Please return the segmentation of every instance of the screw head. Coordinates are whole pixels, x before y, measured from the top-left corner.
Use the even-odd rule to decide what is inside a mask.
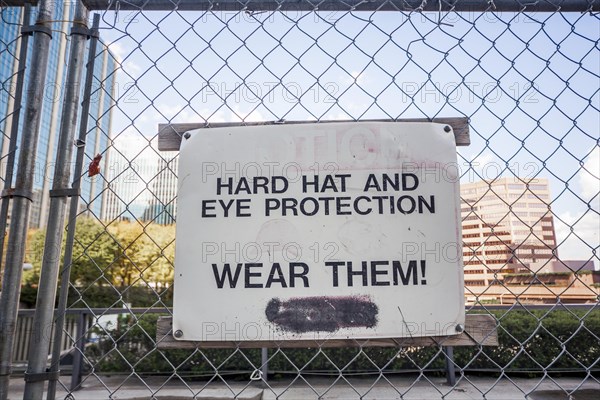
[[[187,132],[184,134],[184,138],[187,139],[189,139],[191,137],[191,133]]]
[[[177,338],[181,338],[183,336],[183,332],[180,330],[176,330],[174,333],[174,337]]]
[[[460,324],[457,324],[455,328],[456,332],[461,333],[464,331],[464,326]]]
[[[451,127],[448,125],[447,124],[444,128],[445,133],[446,132],[450,132],[451,131]]]

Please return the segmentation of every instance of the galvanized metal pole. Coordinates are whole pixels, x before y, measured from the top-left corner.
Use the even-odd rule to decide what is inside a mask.
[[[262,386],[264,387],[268,387],[268,349],[266,348],[261,348],[261,362],[262,366],[261,368],[262,382]]]
[[[55,167],[53,178],[43,257],[33,324],[34,333],[31,337],[27,370],[25,374],[25,386],[23,398],[27,400],[41,400],[44,394],[45,380],[57,379],[58,369],[49,374],[46,370],[51,335],[45,334],[46,328],[52,326],[59,271],[67,201],[69,197],[79,198],[79,193],[70,189],[70,164],[72,157],[73,141],[77,127],[80,98],[80,89],[84,60],[84,54],[87,38],[87,22],[88,12],[81,2],[77,0],[73,20],[71,44],[60,128]]]
[[[255,11],[311,11],[318,10],[328,12],[353,10],[354,11],[427,11],[486,12],[598,12],[600,8],[600,0],[579,0],[535,1],[527,2],[523,0],[483,0],[441,1],[405,0],[322,0],[315,2],[292,0],[266,0],[245,2],[238,0],[130,0],[126,1],[104,0],[83,0],[84,4],[90,10],[112,11],[116,10],[151,11],[171,11],[175,8],[179,11],[197,11],[212,10],[213,12],[250,10]],[[8,6],[22,6],[27,3],[36,4],[37,0],[3,0],[2,4]]]
[[[6,400],[8,396],[8,389],[12,363],[12,355],[21,285],[21,280],[30,208],[33,196],[32,192],[35,168],[35,157],[39,134],[50,45],[52,35],[50,27],[56,2],[52,0],[40,0],[36,25],[30,28],[34,33],[28,88],[28,92],[15,185],[11,192],[13,198],[10,229],[2,287],[0,295],[0,400]]]
[[[58,305],[55,316],[54,338],[52,352],[52,360],[50,372],[58,371],[59,367],[65,312],[67,306],[74,239],[79,200],[78,196],[72,196],[70,201],[67,232],[63,265],[60,278],[60,288]],[[89,33],[91,38],[89,46],[81,118],[79,129],[79,136],[75,144],[77,148],[72,189],[78,193],[80,189],[80,180],[85,152],[85,140],[87,133],[91,95],[98,37],[98,30],[100,18],[100,14],[95,14],[91,31]],[[48,385],[47,400],[55,400],[56,380],[51,379]],[[73,364],[72,377],[79,372]],[[75,345],[76,352],[84,346]],[[81,333],[81,326],[78,326],[78,332]],[[76,353],[74,359],[80,359]]]
[[[443,346],[442,348],[445,356],[447,384],[451,386],[456,385],[456,376],[453,351],[453,346]]]
[[[529,12],[587,12],[596,12],[600,10],[600,0],[562,0],[552,1],[496,0],[431,1],[415,0],[322,0],[313,2],[293,0],[271,0],[251,1],[229,0],[132,0],[117,2],[113,0],[83,0],[89,10],[118,10],[171,11],[175,8],[179,11],[188,11],[211,10],[212,12],[249,10],[254,11],[312,11],[316,9],[327,12],[339,11],[344,12],[349,10],[358,11],[439,11],[446,12],[451,10],[459,12],[519,12],[525,10]]]
[[[4,244],[10,199],[10,192],[12,187],[16,149],[21,110],[22,106],[22,97],[27,58],[27,52],[30,32],[22,30],[20,41],[20,48],[14,101],[12,113],[11,130],[7,155],[7,164],[4,183],[4,189],[2,193],[2,202],[0,208],[0,267],[3,262],[3,256]],[[23,10],[23,27],[29,25],[31,7],[27,4]]]
[[[79,316],[77,324],[77,331],[76,342],[74,343],[75,351],[73,358],[72,371],[70,387],[70,391],[75,391],[81,382],[82,371],[83,367],[83,354],[85,343],[85,333],[87,330],[87,322],[88,320],[86,312],[82,312]]]

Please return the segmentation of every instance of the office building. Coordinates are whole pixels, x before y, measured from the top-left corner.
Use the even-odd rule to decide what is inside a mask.
[[[42,102],[42,111],[36,157],[36,166],[33,191],[34,197],[30,217],[30,228],[42,228],[46,223],[49,206],[49,192],[51,188],[61,120],[68,62],[70,21],[75,2],[57,3],[54,11],[53,34],[50,46],[45,92]],[[97,153],[106,153],[110,139],[112,106],[114,101],[113,92],[118,64],[113,56],[104,46],[99,45],[94,67],[94,83],[92,99],[90,103],[85,163],[89,163]],[[2,86],[0,105],[0,130],[2,137],[0,144],[0,155],[4,161],[8,151],[8,143],[12,120],[10,116],[12,112],[20,43],[19,36],[21,26],[29,24],[35,20],[35,8],[32,8],[31,21],[23,21],[23,9],[18,7],[5,7],[0,10],[3,22],[0,26],[0,40],[4,50],[0,54],[0,79]],[[104,180],[100,177],[82,179],[81,185],[81,207],[99,217],[102,211]],[[28,79],[26,74],[23,98],[23,110],[27,100],[27,87]],[[28,52],[28,60],[32,55],[31,40]],[[24,117],[23,112],[19,123],[22,128]],[[103,164],[104,167],[109,157],[105,157]],[[87,63],[87,52],[83,62]]]
[[[599,293],[597,283],[600,279],[599,273],[595,271],[593,261],[559,260],[552,212],[548,179],[538,178],[527,182],[514,178],[502,178],[491,182],[483,181],[461,184],[461,204],[465,293],[467,303],[486,302],[491,303],[512,304],[516,302],[526,303],[585,302],[595,302]]]
[[[149,199],[147,207],[142,217],[144,221],[149,221],[163,225],[175,223],[176,211],[177,179],[178,157],[161,158],[161,156],[156,169],[156,173],[151,182],[152,194]]]
[[[533,264],[548,262],[556,257],[556,239],[550,203],[550,193],[547,179],[539,178],[526,184],[515,178],[501,178],[492,182],[482,181],[473,183],[461,184],[461,204],[464,270],[466,293],[467,297],[480,295],[488,286],[501,284],[505,274],[511,274],[530,271]]]
[[[169,152],[159,152],[151,141],[139,134],[123,135],[115,139],[111,148],[109,166],[107,170],[107,184],[105,204],[101,219],[108,223],[117,220],[137,220],[143,222],[167,225],[175,222],[176,212],[177,176],[178,160],[177,153]]]

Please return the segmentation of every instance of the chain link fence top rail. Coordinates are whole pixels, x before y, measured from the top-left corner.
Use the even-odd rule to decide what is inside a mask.
[[[225,387],[232,396],[252,395],[260,369],[267,365],[271,380],[262,379],[265,394],[281,398],[411,398],[419,387],[429,387],[431,397],[445,397],[459,387],[467,387],[481,397],[492,396],[508,384],[525,396],[550,382],[567,393],[599,384],[600,339],[599,278],[592,268],[598,267],[600,212],[600,25],[597,2],[489,2],[408,1],[248,2],[135,1],[125,2],[83,1],[89,8],[102,10],[96,75],[91,101],[100,104],[90,116],[86,160],[90,164],[97,154],[103,155],[101,173],[89,179],[85,170],[73,255],[69,308],[87,310],[91,319],[81,351],[87,371],[82,384],[104,386],[107,398],[119,397],[125,385],[134,382],[144,388],[144,398],[169,394],[166,386],[176,381],[189,397]],[[459,149],[467,312],[488,313],[498,317],[499,348],[475,347],[455,350],[453,362],[459,374],[456,385],[440,386],[446,358],[442,346],[424,348],[270,349],[265,360],[259,349],[161,350],[155,345],[157,309],[171,314],[176,203],[177,152],[160,152],[156,144],[158,123],[199,123],[275,121],[397,119],[401,118],[468,117],[472,145]],[[3,68],[18,59],[17,42],[3,43],[0,52],[1,106],[10,110],[15,69]],[[9,8],[2,8],[2,29],[19,29],[19,21],[11,21]],[[34,281],[41,257],[32,249],[28,254]],[[98,307],[124,309],[118,318]],[[33,234],[32,243],[43,243],[42,231]],[[561,386],[560,376],[572,377],[571,386]],[[545,309],[525,307],[531,303],[545,303]],[[572,302],[589,304],[584,308],[568,307]],[[480,375],[495,378],[482,385]],[[4,144],[11,135],[2,128]],[[61,382],[62,390],[72,392],[67,383]],[[12,119],[8,111],[1,122]]]

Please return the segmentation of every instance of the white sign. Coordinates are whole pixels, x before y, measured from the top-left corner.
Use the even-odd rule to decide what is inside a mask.
[[[458,334],[464,324],[464,301],[459,182],[454,134],[446,125],[431,123],[358,122],[211,128],[192,131],[182,142],[179,160],[173,331],[177,340],[222,341],[436,336]]]

